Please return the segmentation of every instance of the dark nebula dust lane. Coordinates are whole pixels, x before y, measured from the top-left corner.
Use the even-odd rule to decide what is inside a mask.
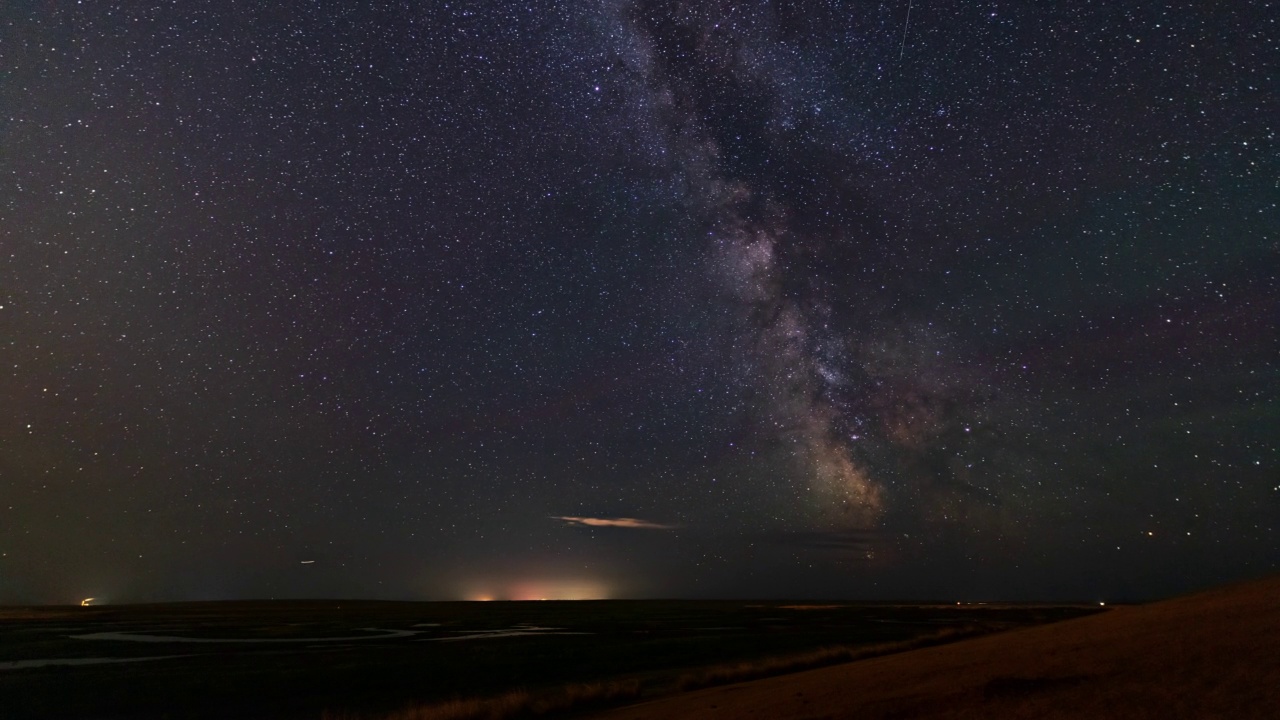
[[[1260,0],[1211,9],[1192,2],[1137,8],[1093,1],[1048,8],[1024,3],[675,2],[675,1],[344,3],[9,4],[0,15],[0,320],[0,603],[322,596],[449,599],[555,597],[1147,598],[1274,571],[1280,561],[1280,335],[1277,43],[1275,9]]]

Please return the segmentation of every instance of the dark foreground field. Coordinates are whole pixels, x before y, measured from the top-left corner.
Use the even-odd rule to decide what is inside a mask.
[[[368,717],[457,698],[490,697],[523,688],[534,698],[593,683],[625,690],[606,702],[648,697],[732,680],[1080,616],[1096,609],[1076,606],[887,605],[658,601],[427,603],[285,601],[82,607],[0,608],[0,719],[53,718],[275,718]]]
[[[870,718],[1090,718],[1134,720],[1182,718],[1267,719],[1280,717],[1280,577],[1142,606],[1121,608],[1089,617],[778,677],[688,693],[603,714],[600,720],[866,720]]]

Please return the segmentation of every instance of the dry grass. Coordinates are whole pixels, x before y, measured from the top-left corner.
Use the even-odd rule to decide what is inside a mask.
[[[1164,720],[1171,718],[1230,718],[1234,720],[1275,720],[1280,699],[1280,576],[1149,605],[1123,608],[1050,625],[1021,629],[971,640],[719,688],[708,688],[607,712],[597,717],[610,720],[801,720],[807,718],[855,720],[872,717],[928,718],[934,720],[974,720],[993,718]]]
[[[802,653],[766,658],[758,660],[713,666],[683,675],[677,680],[677,689],[684,691],[757,679],[817,668],[910,650],[987,632],[977,626],[956,627],[902,641],[867,645],[830,646]]]
[[[884,655],[946,642],[989,632],[977,625],[948,629],[904,641],[869,645],[832,646],[806,652],[707,667],[678,676],[644,683],[636,678],[595,683],[575,683],[553,690],[538,692],[522,689],[513,690],[493,697],[457,699],[439,703],[418,705],[385,715],[378,716],[376,720],[515,720],[607,708],[676,690],[683,691],[768,677]],[[365,720],[359,716],[325,713],[322,720]]]
[[[641,683],[637,680],[621,680],[597,683],[574,683],[554,690],[536,693],[525,689],[513,690],[494,697],[459,699],[438,703],[413,706],[387,715],[379,716],[379,720],[515,720],[521,718],[536,718],[554,714],[609,706],[636,700],[641,692]],[[357,716],[329,713],[325,713],[322,720],[357,720]]]

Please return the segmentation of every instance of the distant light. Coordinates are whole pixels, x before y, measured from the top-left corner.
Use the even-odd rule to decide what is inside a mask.
[[[86,598],[81,601],[80,605],[84,607],[90,607],[95,600],[95,598],[89,597],[91,598]]]
[[[1105,606],[1106,603],[1102,601],[1099,601],[1099,606]]]
[[[303,560],[305,561],[300,561],[300,564],[312,564],[316,561],[312,560]]]
[[[465,600],[476,601],[501,600],[510,601],[551,601],[574,600],[596,600],[608,598],[611,594],[609,588],[604,583],[590,579],[568,578],[538,578],[489,581],[482,585],[463,589],[462,596]]]

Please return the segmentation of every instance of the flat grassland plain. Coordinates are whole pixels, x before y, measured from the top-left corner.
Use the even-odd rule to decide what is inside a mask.
[[[1088,617],[777,677],[696,691],[604,713],[600,720],[846,720],[876,718],[951,719],[976,718],[1076,718],[1133,720],[1183,718],[1280,719],[1280,577],[1231,586],[1142,606],[1125,607]]]
[[[0,607],[0,719],[63,718],[308,718],[447,717],[425,712],[433,705],[459,698],[505,698],[511,715],[616,705],[676,692],[1077,617],[1098,611],[1097,606],[1020,604],[923,605],[725,601],[576,601],[464,602],[262,601],[80,607]]]

